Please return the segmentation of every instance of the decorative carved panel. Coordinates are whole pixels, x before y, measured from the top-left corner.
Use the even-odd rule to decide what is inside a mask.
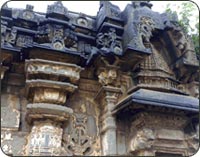
[[[98,46],[101,50],[103,55],[108,55],[113,53],[117,55],[121,55],[122,53],[122,47],[121,42],[117,36],[116,34],[116,30],[114,28],[110,28],[108,32],[104,33],[98,33],[97,36],[97,48]]]
[[[4,130],[1,130],[1,148],[7,155],[11,155],[12,153],[12,148],[13,150],[12,146],[13,140],[12,134],[12,131],[6,130],[6,127],[4,132]]]
[[[28,155],[34,156],[41,155],[59,155],[61,150],[60,151],[61,146],[61,142],[63,130],[61,129],[59,125],[54,124],[51,122],[47,122],[43,123],[38,123],[33,126],[29,138],[28,151]]]
[[[75,114],[75,115],[73,118],[73,126],[71,134],[69,135],[66,147],[67,151],[72,155],[90,155],[92,154],[94,150],[93,149],[93,144],[95,141],[95,137],[90,137],[87,131],[87,126],[86,122],[88,121],[87,116],[83,114]],[[90,125],[92,125],[91,123]]]
[[[155,133],[150,129],[143,129],[139,131],[138,131],[136,135],[131,139],[129,147],[129,152],[137,151],[145,149],[151,149],[151,148],[153,144],[154,139],[155,141]]]

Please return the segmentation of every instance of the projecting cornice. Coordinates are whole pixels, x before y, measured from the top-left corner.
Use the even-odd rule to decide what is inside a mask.
[[[1,21],[1,34],[2,38],[1,43],[1,47],[3,51],[7,50],[12,52],[16,61],[24,61],[28,56],[29,52],[39,49],[53,53],[59,52],[78,59],[77,64],[83,66],[90,66],[100,56],[111,58],[120,58],[120,67],[124,72],[133,69],[146,58],[145,57],[152,54],[152,39],[157,38],[162,39],[164,45],[169,49],[168,53],[170,58],[170,64],[175,72],[177,72],[177,78],[186,83],[190,78],[186,77],[194,74],[198,67],[198,63],[193,46],[189,37],[184,33],[179,25],[175,16],[170,16],[165,13],[161,14],[152,10],[151,9],[152,4],[146,1],[133,2],[132,4],[128,4],[122,12],[117,5],[115,5],[108,1],[101,1],[98,13],[94,17],[81,13],[72,12],[61,3],[63,2],[56,2],[53,4],[48,6],[46,13],[35,12],[33,6],[27,5],[26,9],[17,9],[5,7],[2,8]]]

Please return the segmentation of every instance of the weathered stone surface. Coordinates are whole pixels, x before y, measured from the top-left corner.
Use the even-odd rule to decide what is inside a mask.
[[[5,71],[8,70],[8,67],[5,66],[1,66],[0,69],[1,74],[0,72],[1,76],[1,79],[3,79]]]
[[[1,135],[1,147],[4,153],[8,155],[11,155],[12,153],[12,148],[13,150],[12,144],[13,140],[12,135],[12,131],[11,131],[8,129],[4,131],[3,130],[2,128],[1,132],[2,130]]]
[[[29,123],[33,121],[35,119],[43,119],[47,118],[50,119],[54,119],[56,121],[67,121],[70,116],[73,112],[73,110],[67,107],[63,106],[56,105],[44,103],[35,103],[33,104],[27,104],[27,120]]]
[[[76,83],[80,78],[80,71],[84,69],[76,65],[67,63],[63,63],[52,61],[45,60],[39,59],[29,59],[31,60],[26,60],[25,65],[25,71],[27,75],[26,78],[29,79],[30,79],[32,75],[37,75],[41,74],[53,76],[62,76],[68,78],[74,83]],[[51,79],[50,77],[49,79]]]
[[[12,130],[18,130],[20,123],[20,106],[19,97],[18,97],[15,95],[2,94],[1,97],[1,127],[4,128],[10,128]]]
[[[134,1],[122,11],[115,5],[108,1],[101,1],[99,11],[96,16],[90,16],[83,13],[70,12],[60,1],[48,6],[46,14],[35,12],[33,6],[27,4],[26,9],[17,9],[4,6],[1,11],[1,68],[1,148],[7,155],[32,156],[107,156],[111,155],[126,156],[186,156],[194,154],[197,150],[199,145],[199,88],[199,80],[198,59],[196,55],[190,38],[182,29],[178,23],[177,18],[166,13],[161,14],[151,10],[152,4],[148,1]]]
[[[35,122],[34,126],[32,127],[31,134],[29,135],[26,155],[36,156],[37,155],[51,155],[51,156],[55,155],[59,155],[61,150],[61,146],[62,132],[63,131],[60,127],[60,126],[50,121],[45,121],[47,122],[39,123]]]

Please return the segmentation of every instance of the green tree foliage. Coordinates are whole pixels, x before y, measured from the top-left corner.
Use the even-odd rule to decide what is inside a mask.
[[[197,11],[198,13],[197,15],[194,15],[194,11],[199,9],[198,8],[194,3],[193,3],[189,1],[187,2],[183,2],[179,5],[175,6],[177,7],[172,7],[172,4],[167,4],[166,11],[167,12],[171,14],[177,14],[179,18],[179,21],[178,21],[180,25],[187,34],[190,35],[193,41],[196,53],[199,55],[200,55],[199,41],[199,11]],[[193,19],[192,21],[190,20]]]

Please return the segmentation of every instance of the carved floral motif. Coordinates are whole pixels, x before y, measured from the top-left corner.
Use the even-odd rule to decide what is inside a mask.
[[[101,33],[97,34],[97,38],[96,43],[97,41],[97,45],[101,50],[103,55],[107,55],[111,53],[117,54],[118,55],[122,54],[122,47],[121,42],[117,39],[116,30],[112,28],[111,29],[110,27],[109,32],[105,33]]]

